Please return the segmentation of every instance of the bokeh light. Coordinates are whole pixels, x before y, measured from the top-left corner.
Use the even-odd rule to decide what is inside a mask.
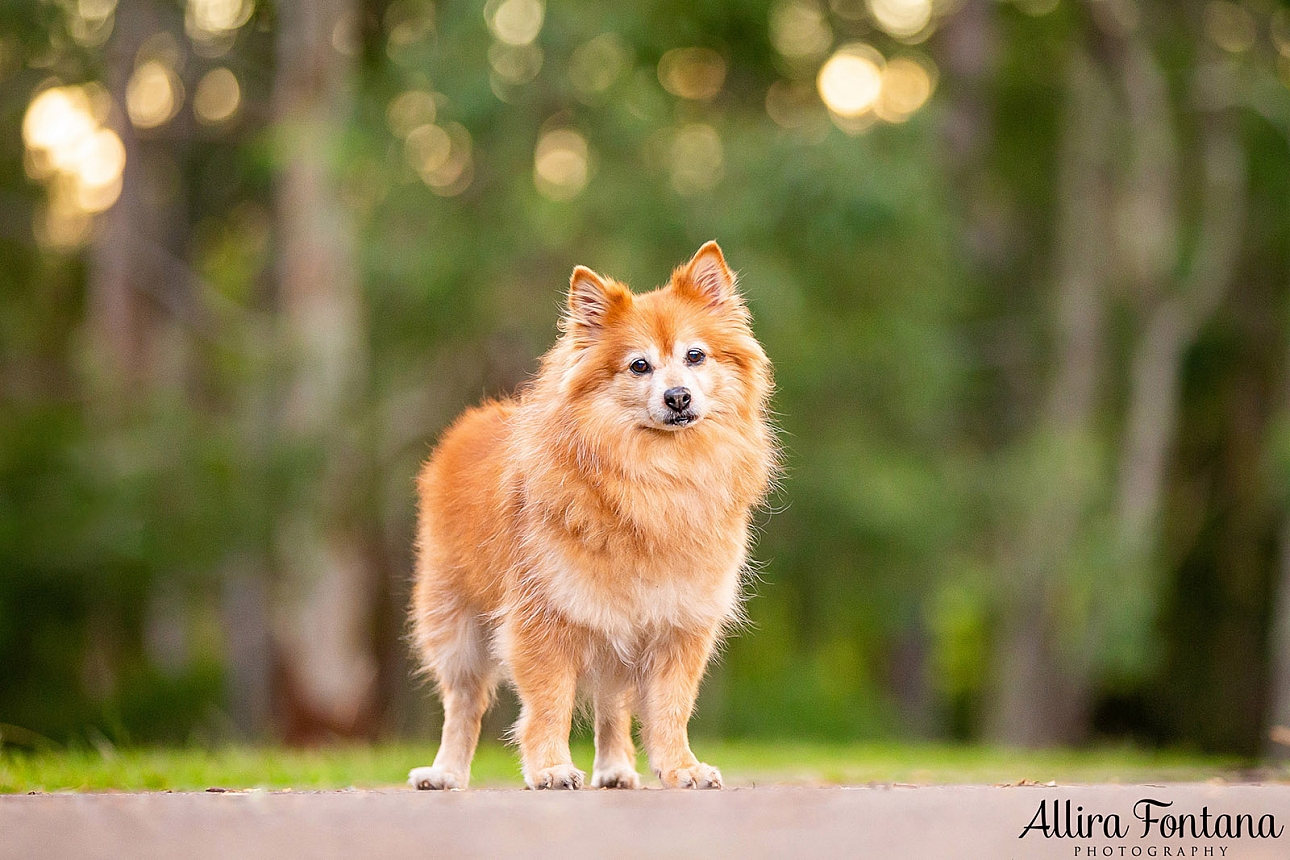
[[[543,25],[545,9],[542,0],[490,0],[485,6],[484,13],[490,30],[497,41],[516,46],[529,45],[536,39]]]
[[[351,10],[342,16],[333,24],[330,41],[333,47],[338,53],[351,57],[356,56],[360,53],[362,46],[362,29],[358,11]]]
[[[388,126],[395,135],[405,139],[413,129],[435,121],[437,113],[437,103],[433,93],[421,90],[408,90],[394,97],[388,104],[386,113]]]
[[[241,101],[241,89],[235,74],[229,68],[221,67],[212,70],[203,76],[199,82],[194,93],[193,102],[194,113],[200,122],[210,125],[217,125],[227,122],[237,114]]]
[[[446,129],[431,123],[413,128],[406,136],[404,148],[405,160],[423,179],[427,176],[433,175],[447,163],[451,154],[451,139]]]
[[[1269,27],[1272,43],[1282,57],[1290,57],[1290,10],[1283,8],[1277,8],[1271,16]]]
[[[183,27],[192,43],[192,48],[204,57],[219,57],[230,50],[240,28],[249,21],[256,7],[252,0],[187,0],[183,13]]]
[[[533,80],[541,70],[544,58],[542,50],[535,45],[530,44],[517,46],[501,42],[497,42],[489,47],[488,56],[492,74],[504,84],[515,86],[524,84]]]
[[[833,34],[824,11],[818,4],[809,0],[791,0],[778,4],[770,14],[770,34],[772,43],[780,54],[791,60],[807,60],[823,56],[833,44]]]
[[[612,33],[604,33],[575,49],[570,57],[569,75],[576,92],[584,99],[596,96],[608,90],[621,76],[630,63],[630,53],[619,37]]]
[[[249,20],[254,10],[253,0],[188,0],[185,10],[185,30],[195,42],[223,40],[232,35]]]
[[[869,10],[874,20],[880,28],[893,37],[904,39],[910,39],[923,33],[931,22],[933,11],[932,0],[867,0]]]
[[[935,86],[935,74],[929,62],[909,57],[898,57],[889,61],[883,71],[879,96],[874,106],[875,114],[884,121],[894,123],[904,122],[924,105],[931,96]]]
[[[117,6],[117,0],[76,0],[76,14],[82,18],[92,20],[101,20],[111,17],[115,13]]]
[[[91,215],[79,206],[79,196],[75,191],[75,185],[69,180],[62,178],[49,183],[47,202],[36,214],[33,224],[33,229],[37,242],[42,246],[57,250],[70,251],[82,246],[89,238],[91,227]]]
[[[726,64],[721,55],[712,49],[701,47],[689,47],[670,50],[661,57],[658,66],[659,81],[669,93],[682,98],[699,101],[710,100],[720,92],[726,76]]]
[[[1217,45],[1224,50],[1233,53],[1241,53],[1250,49],[1255,43],[1257,31],[1255,22],[1250,12],[1238,4],[1227,0],[1213,0],[1205,6],[1204,21],[1206,35]]]
[[[473,179],[473,160],[471,135],[461,124],[453,122],[441,126],[430,123],[419,126],[408,133],[404,143],[404,154],[406,162],[432,191],[441,196],[453,196],[465,190]]]
[[[96,193],[83,195],[87,199],[91,197],[97,201],[103,201],[104,195],[99,190],[109,188],[119,181],[124,169],[126,158],[124,145],[116,133],[109,129],[102,128],[83,139],[77,148],[74,164],[64,166],[75,170],[82,189],[94,189]],[[103,211],[114,201],[117,194],[113,193],[110,200],[85,207],[93,211]]]
[[[117,0],[77,0],[66,20],[69,34],[75,42],[83,47],[99,47],[105,43],[113,30]]]
[[[675,135],[670,146],[669,161],[671,185],[680,195],[689,196],[711,190],[724,177],[724,153],[720,136],[712,126],[702,123],[694,123],[681,128]]]
[[[38,94],[31,102],[24,117],[22,131],[24,142],[29,149],[49,154],[49,162],[57,163],[58,158],[67,158],[83,138],[94,132],[96,124],[90,110],[89,99],[80,87],[52,87]]]
[[[838,50],[823,65],[817,78],[817,86],[820,96],[832,115],[846,119],[858,118],[870,112],[880,96],[885,61],[875,49],[863,43],[853,43]]]
[[[100,213],[110,208],[119,197],[122,189],[122,176],[118,171],[102,182],[97,184],[88,183],[79,176],[74,183],[76,208],[88,215]],[[112,169],[106,166],[104,171]],[[115,157],[109,154],[108,158]]]
[[[151,129],[167,123],[179,110],[183,100],[183,87],[177,76],[169,66],[160,60],[149,60],[138,66],[128,82],[126,95],[127,111],[132,123],[140,129]]]
[[[434,8],[431,4],[409,0],[396,0],[386,8],[382,22],[388,38],[388,51],[391,57],[397,61],[401,59],[400,49],[419,42],[431,33],[434,27]]]
[[[778,125],[786,129],[799,129],[815,125],[827,128],[827,119],[815,87],[808,82],[781,80],[775,82],[768,90],[766,98],[766,111],[770,118]]]
[[[542,134],[535,149],[534,170],[535,186],[545,196],[556,201],[568,201],[579,195],[586,186],[590,175],[589,148],[586,139],[577,131],[567,128],[555,128]]]
[[[103,114],[96,115],[96,93],[89,87],[49,87],[37,94],[27,108],[22,125],[27,171],[31,178],[46,183],[48,202],[36,220],[37,239],[44,245],[57,248],[73,248],[88,236],[91,215],[109,209],[120,195],[126,159],[125,147],[116,132],[101,126]]]

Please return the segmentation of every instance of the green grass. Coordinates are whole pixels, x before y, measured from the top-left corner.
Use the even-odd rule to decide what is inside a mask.
[[[1244,762],[1235,759],[1121,748],[1088,750],[1016,751],[975,746],[697,741],[696,753],[722,768],[729,785],[910,783],[927,784],[1049,782],[1159,782],[1241,778]],[[25,752],[10,747],[0,751],[0,792],[124,790],[203,790],[210,787],[312,790],[401,786],[410,767],[432,761],[434,745],[381,745],[303,750],[275,748],[83,749]],[[514,751],[497,745],[484,745],[475,759],[472,784],[477,787],[521,787]],[[575,747],[575,762],[589,771],[592,749],[583,743]],[[1262,776],[1287,778],[1285,771]]]

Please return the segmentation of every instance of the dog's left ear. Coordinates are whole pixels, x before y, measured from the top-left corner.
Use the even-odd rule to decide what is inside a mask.
[[[711,305],[716,306],[740,301],[735,284],[735,275],[727,265],[721,250],[716,241],[709,241],[698,250],[692,259],[679,270],[675,279],[676,283],[684,288],[688,287]]]
[[[604,278],[585,266],[576,266],[571,276],[567,304],[566,328],[585,335],[594,335],[606,326],[610,318],[631,302],[630,291],[618,282]]]

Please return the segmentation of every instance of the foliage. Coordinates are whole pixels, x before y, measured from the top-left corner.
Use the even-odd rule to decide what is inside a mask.
[[[1267,110],[1238,109],[1251,209],[1234,288],[1186,351],[1159,551],[1127,563],[1116,553],[1113,487],[1140,308],[1125,283],[1106,296],[1107,344],[1098,408],[1088,426],[1050,434],[1039,416],[1055,368],[1067,63],[1103,38],[1088,4],[984,3],[940,4],[927,42],[891,38],[848,1],[817,6],[834,48],[859,39],[939,69],[935,96],[905,122],[831,120],[813,85],[829,48],[805,59],[785,55],[770,28],[783,3],[537,4],[545,12],[535,42],[507,46],[488,29],[496,4],[369,0],[357,5],[345,132],[322,143],[355,242],[360,288],[361,391],[337,419],[338,450],[284,431],[294,371],[277,277],[282,240],[276,195],[291,132],[276,119],[273,84],[282,8],[260,3],[219,54],[184,29],[184,4],[119,0],[116,26],[139,13],[174,37],[176,74],[190,97],[217,66],[236,72],[242,99],[233,120],[199,123],[188,99],[165,125],[132,129],[117,87],[109,124],[128,138],[131,157],[163,176],[165,234],[154,242],[175,268],[148,288],[149,360],[122,384],[97,338],[103,232],[61,248],[39,238],[49,191],[31,176],[18,130],[31,99],[45,85],[112,81],[112,52],[77,37],[77,4],[28,1],[0,9],[0,158],[0,624],[0,721],[55,740],[198,741],[266,730],[234,715],[240,680],[229,619],[237,577],[253,576],[277,599],[293,543],[277,524],[332,508],[378,562],[381,605],[370,637],[381,664],[379,734],[426,730],[433,707],[409,687],[399,634],[412,537],[412,476],[436,434],[466,405],[516,389],[552,340],[567,273],[581,263],[646,289],[713,236],[736,268],[775,371],[787,479],[759,524],[750,629],[730,642],[705,687],[695,730],[710,737],[874,738],[981,735],[1009,603],[1032,593],[1013,576],[1029,516],[1072,493],[1076,537],[1039,574],[1053,592],[1051,637],[1090,678],[1088,729],[1250,754],[1260,743],[1277,518],[1285,512],[1285,417],[1279,418],[1290,182],[1282,117],[1290,104],[1266,38],[1227,59]],[[8,758],[5,787],[64,786],[83,765],[90,787],[203,787],[202,782],[304,786],[397,781],[407,749],[305,755],[191,754],[178,777],[141,755]],[[1176,93],[1184,93],[1214,49],[1200,3],[1143,25]],[[723,75],[710,99],[678,97],[659,76],[667,52],[692,46],[715,50]],[[973,13],[988,21],[986,72],[964,71],[954,31]],[[872,749],[831,750],[847,778],[901,779],[914,765],[894,760],[868,770]],[[946,773],[1008,779],[1008,766],[936,750]],[[1083,765],[1039,758],[1032,778],[1084,774]],[[989,128],[983,153],[955,143],[974,123]],[[543,171],[539,154],[561,143],[565,168]],[[1177,108],[1183,143],[1197,135],[1197,113]],[[486,753],[482,772],[501,779],[500,753]],[[1233,688],[1217,703],[1206,692],[1218,675]],[[1262,35],[1273,11],[1248,4]],[[1129,756],[1124,772],[1165,764]],[[750,746],[743,772],[758,772],[760,752]],[[797,107],[767,109],[791,91]]]

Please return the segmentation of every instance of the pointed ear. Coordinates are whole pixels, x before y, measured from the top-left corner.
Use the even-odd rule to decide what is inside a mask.
[[[587,267],[576,266],[571,276],[568,298],[568,319],[573,327],[593,332],[603,328],[612,314],[620,307],[630,301],[630,293],[620,284],[612,280],[608,281]]]
[[[735,285],[735,276],[726,263],[720,248],[715,241],[709,241],[698,250],[692,259],[679,270],[674,280],[684,288],[688,288],[713,306],[740,300]]]

